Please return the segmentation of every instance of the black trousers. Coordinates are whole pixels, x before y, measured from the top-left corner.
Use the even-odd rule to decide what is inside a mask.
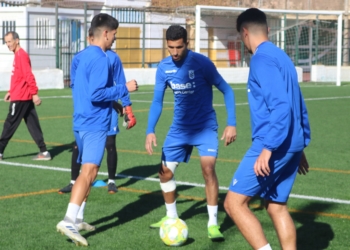
[[[9,112],[5,121],[3,129],[0,140],[0,153],[3,153],[9,141],[12,137],[23,119],[24,119],[29,132],[42,153],[47,151],[39,121],[38,116],[35,109],[34,103],[30,100],[28,101],[20,101],[10,102]]]

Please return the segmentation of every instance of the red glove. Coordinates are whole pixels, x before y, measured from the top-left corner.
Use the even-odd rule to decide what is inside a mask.
[[[132,107],[130,106],[126,106],[125,108],[124,119],[123,126],[127,128],[125,129],[130,129],[136,125],[136,119],[132,111]]]

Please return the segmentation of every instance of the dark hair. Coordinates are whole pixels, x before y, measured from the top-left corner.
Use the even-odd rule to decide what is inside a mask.
[[[13,31],[10,31],[6,33],[5,36],[7,36],[11,34],[14,40],[19,39],[19,36],[17,32]]]
[[[88,36],[91,37],[93,36],[93,33],[91,27],[90,27],[88,31]]]
[[[89,32],[89,36],[91,31],[92,35],[98,35],[100,31],[100,28],[103,27],[107,28],[109,30],[115,30],[118,28],[119,24],[118,20],[113,17],[109,15],[104,13],[100,13],[93,18],[91,22],[91,26]]]
[[[167,29],[166,34],[166,40],[169,40],[174,41],[178,40],[182,38],[185,43],[187,42],[187,33],[186,29],[179,25],[172,25]]]
[[[236,28],[238,32],[241,32],[242,28],[247,25],[252,24],[260,26],[266,28],[266,33],[267,31],[267,19],[265,13],[260,10],[256,8],[250,8],[241,13],[238,17],[236,23]]]

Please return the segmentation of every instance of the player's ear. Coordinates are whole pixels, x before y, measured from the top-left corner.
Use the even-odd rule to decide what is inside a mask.
[[[102,33],[102,37],[108,39],[108,32],[110,32],[106,29],[104,29]]]

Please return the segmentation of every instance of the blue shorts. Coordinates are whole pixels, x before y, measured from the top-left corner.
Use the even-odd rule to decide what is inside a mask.
[[[118,114],[113,108],[112,111],[111,120],[110,129],[107,134],[108,136],[113,135],[115,135],[119,133],[118,122]]]
[[[74,134],[76,141],[79,153],[77,163],[85,164],[86,163],[91,163],[100,166],[103,158],[106,143],[107,133],[106,131],[74,131]]]
[[[262,177],[255,174],[254,169],[254,164],[261,153],[249,149],[242,160],[232,179],[229,189],[230,191],[252,197],[257,195],[266,200],[278,202],[286,202],[292,189],[295,180],[301,157],[302,152],[290,153],[273,153],[269,162],[270,172],[269,176]]]
[[[185,130],[173,128],[170,128],[165,140],[162,150],[162,161],[183,162],[188,162],[190,158],[192,151],[193,147],[197,148],[200,156],[211,156],[216,158],[218,154],[218,139],[217,130],[211,128],[200,130]]]

